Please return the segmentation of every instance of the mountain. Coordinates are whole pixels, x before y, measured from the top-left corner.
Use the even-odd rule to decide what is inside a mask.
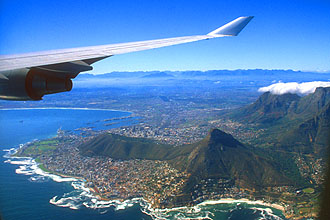
[[[143,76],[142,78],[173,78],[174,76],[165,72],[156,72],[158,73],[154,73]]]
[[[278,95],[267,92],[261,95],[254,103],[250,105],[237,110],[229,114],[231,117],[243,122],[267,124],[282,123],[285,121],[287,122],[297,120],[305,120],[313,117],[321,111],[323,107],[327,105],[330,101],[330,87],[322,88],[324,87],[316,88],[315,92],[303,97],[293,94],[288,93],[286,94]]]
[[[253,149],[248,148],[228,134],[218,129],[214,129],[210,131],[209,135],[199,142],[175,147],[168,145],[159,144],[152,140],[141,138],[124,137],[119,135],[106,133],[98,136],[79,146],[80,153],[85,156],[108,156],[115,159],[139,159],[166,160],[174,167],[182,171],[185,171],[191,174],[186,189],[188,193],[193,185],[203,179],[211,178],[216,179],[222,178],[236,180],[241,186],[257,188],[267,186],[289,185],[292,183],[289,178],[283,175],[278,168],[277,162],[268,159],[253,153]]]
[[[300,99],[299,95],[294,94],[274,95],[269,92],[266,92],[259,97],[256,102],[233,113],[233,117],[239,118],[239,120],[255,123],[272,123],[284,117],[295,108]]]
[[[324,107],[330,102],[330,87],[318,87],[320,88],[316,88],[315,92],[306,96],[302,97],[299,102],[295,109],[294,114],[299,117],[301,118],[305,118],[312,117],[319,113],[322,109]]]
[[[284,134],[280,139],[276,146],[290,151],[298,152],[307,154],[324,155],[326,154],[327,146],[329,146],[330,128],[330,101],[328,104],[322,108],[318,114],[295,127]]]
[[[116,159],[144,159],[157,160],[166,158],[171,151],[173,147],[169,145],[159,144],[152,140],[144,138],[137,138],[127,137],[115,134],[104,133],[86,142],[79,146],[79,150],[82,155],[87,156],[107,156]]]
[[[289,70],[276,70],[256,69],[252,69],[242,70],[239,69],[235,70],[220,70],[198,71],[167,71],[163,73],[175,76],[179,78],[183,78],[188,79],[204,77],[211,78],[215,77],[223,80],[229,77],[230,78],[235,77],[235,79],[251,81],[260,81],[265,76],[268,82],[269,83],[261,85],[264,86],[270,83],[274,80],[282,79],[282,80],[287,82],[294,81],[299,77],[300,80],[307,81],[325,81],[329,79],[329,73],[305,72]],[[142,71],[128,72],[114,72],[102,74],[96,74],[96,75],[85,73],[79,74],[77,77],[78,80],[90,78],[103,78],[101,79],[110,78],[122,78],[141,77],[154,74],[160,73],[160,71]]]
[[[253,153],[252,149],[248,148],[228,134],[218,129],[213,129],[206,138],[194,144],[185,145],[178,149],[172,154],[179,155],[170,161],[173,166],[192,174],[188,184],[188,188],[201,180],[210,178],[215,179],[223,178],[224,179],[235,179],[242,186],[255,188],[269,186],[290,185],[291,181],[278,170],[276,163]]]
[[[230,117],[243,123],[257,124],[259,128],[265,129],[264,133],[256,140],[252,143],[262,146],[265,143],[269,144],[278,149],[308,154],[323,155],[328,145],[328,140],[330,128],[329,110],[330,102],[330,87],[324,88],[321,87],[316,89],[314,93],[301,97],[294,94],[275,95],[268,92],[263,94],[252,104],[237,110],[229,114]]]
[[[96,74],[96,75],[85,73],[79,74],[77,77],[78,80],[89,79],[106,79],[121,78],[125,78],[123,79],[135,77],[140,77],[147,74],[151,74],[152,72],[137,71],[131,72],[119,72],[113,71],[115,72],[100,74]]]

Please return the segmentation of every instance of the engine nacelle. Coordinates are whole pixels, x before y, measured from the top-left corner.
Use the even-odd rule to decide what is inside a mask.
[[[63,78],[57,77],[49,71],[44,71],[37,69],[31,68],[33,69],[19,69],[10,71],[0,72],[0,98],[10,100],[41,100],[44,95],[62,92],[70,91],[72,88],[72,82],[69,77]]]

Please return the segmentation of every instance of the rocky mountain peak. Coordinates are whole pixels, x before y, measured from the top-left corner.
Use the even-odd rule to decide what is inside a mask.
[[[207,138],[208,142],[208,146],[215,146],[230,147],[234,147],[243,146],[240,142],[235,139],[234,138],[233,136],[222,131],[218,129],[212,129],[209,134]]]

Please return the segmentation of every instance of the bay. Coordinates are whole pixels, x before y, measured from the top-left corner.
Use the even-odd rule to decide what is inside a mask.
[[[102,210],[94,209],[82,208],[78,210],[73,210],[68,208],[58,207],[49,203],[49,200],[56,195],[61,195],[71,192],[73,189],[69,181],[60,183],[49,180],[41,182],[33,182],[29,181],[29,176],[16,174],[15,171],[19,166],[4,162],[5,149],[11,148],[35,139],[42,139],[55,136],[59,128],[66,130],[72,130],[83,127],[94,127],[93,130],[109,129],[110,127],[105,125],[104,119],[119,118],[128,116],[132,113],[127,112],[103,110],[79,109],[55,109],[16,109],[0,110],[0,211],[1,215],[4,220],[10,220],[31,219],[35,220],[48,219],[79,219],[83,220],[92,219],[151,219],[140,211],[140,207],[136,205],[128,209],[116,211],[110,207],[106,213],[100,214]],[[119,124],[111,126],[130,125],[132,121],[121,120]]]

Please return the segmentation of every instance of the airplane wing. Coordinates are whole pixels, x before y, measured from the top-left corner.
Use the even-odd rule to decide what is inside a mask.
[[[6,55],[0,56],[0,99],[19,100],[40,100],[43,95],[67,91],[70,91],[72,87],[71,79],[76,77],[80,72],[92,70],[91,64],[108,57],[115,55],[157,48],[185,43],[214,38],[229,36],[237,36],[245,26],[249,23],[253,16],[240,17],[205,35],[199,35],[153,40],[95,46],[77,48],[46,51],[14,55]]]
[[[0,71],[13,70],[13,69],[28,68],[53,64],[77,61],[85,61],[86,59],[88,65],[96,59],[98,62],[99,58],[104,58],[115,55],[120,54],[151,49],[186,43],[191,42],[208,39],[227,36],[236,36],[249,22],[254,17],[250,16],[251,17],[240,17],[217,29],[205,35],[201,35],[170,38],[164,39],[143,41],[128,43],[111,44],[107,45],[86,47],[68,49],[54,50],[41,52],[29,53],[17,55],[10,55],[0,56]]]

